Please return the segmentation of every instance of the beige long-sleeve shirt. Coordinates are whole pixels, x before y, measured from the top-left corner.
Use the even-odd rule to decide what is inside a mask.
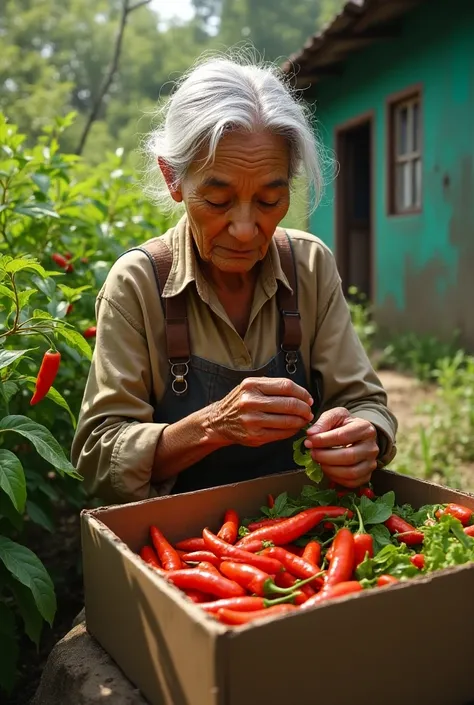
[[[128,502],[153,496],[157,491],[150,482],[156,446],[166,424],[154,423],[152,399],[162,399],[169,374],[165,340],[164,318],[153,269],[146,255],[139,251],[132,251],[122,256],[113,266],[97,298],[97,339],[72,450],[72,461],[85,479],[86,489],[106,502]],[[303,336],[301,352],[308,379],[311,369],[318,370],[323,380],[323,402],[321,411],[337,406],[346,407],[352,414],[370,421],[378,430],[381,449],[379,465],[386,465],[395,455],[396,420],[387,408],[387,397],[353,328],[334,258],[330,250],[316,236],[297,230],[288,230],[292,243],[298,279],[299,306]],[[173,266],[163,293],[165,298],[186,289],[190,341],[193,354],[228,367],[242,370],[262,367],[277,353],[276,343],[280,320],[276,302],[278,282],[290,287],[281,266],[276,245],[273,241],[262,265],[255,292],[248,329],[243,340],[237,333],[215,293],[201,273],[192,245],[192,237],[185,215],[177,225],[162,236],[173,252]],[[172,482],[158,489],[160,494],[169,492]]]

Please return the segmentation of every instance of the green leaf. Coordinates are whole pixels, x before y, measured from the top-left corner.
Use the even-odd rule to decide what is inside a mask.
[[[14,614],[6,605],[0,602],[0,685],[8,694],[12,690],[16,676],[16,669],[19,653],[19,649]]]
[[[18,415],[11,415],[0,419],[0,433],[6,431],[13,431],[25,437],[32,443],[39,454],[42,457],[59,471],[77,479],[83,479],[67,459],[62,448],[46,427],[31,420],[24,416]]]
[[[14,301],[15,301],[15,295],[13,291],[6,286],[2,284],[0,284],[0,296],[4,296]]]
[[[0,396],[2,397],[5,407],[7,407],[11,399],[17,392],[19,388],[15,382],[7,380],[0,384]]]
[[[62,284],[58,284],[58,289],[60,289],[68,301],[72,301],[78,299],[80,294],[86,291],[91,289],[92,287],[88,285],[75,288]]]
[[[12,579],[7,583],[13,594],[20,614],[23,620],[25,633],[38,648],[43,624],[43,619],[36,605],[34,598],[30,589],[16,580]]]
[[[410,559],[411,553],[405,544],[396,545],[391,544],[385,546],[372,558],[367,557],[356,569],[356,575],[357,579],[365,579],[374,581],[378,576],[386,574],[392,575],[398,579],[409,578],[419,575],[419,569],[412,564]]]
[[[19,292],[19,297],[18,295],[19,302],[19,306],[20,310],[26,306],[29,302],[30,298],[35,294],[36,294],[38,290],[34,288],[30,288]]]
[[[60,393],[60,392],[53,387],[51,387],[45,397],[50,399],[57,405],[65,410],[68,414],[71,420],[72,425],[74,430],[77,424],[76,419],[68,404],[66,400]],[[33,391],[35,387],[36,383],[36,378],[27,376],[26,380],[28,388]]]
[[[16,214],[17,213],[28,216],[35,219],[46,217],[60,218],[60,215],[56,212],[51,204],[43,204],[37,204],[26,206],[17,205],[13,210]]]
[[[51,184],[50,179],[48,175],[43,173],[36,173],[31,176],[33,181],[44,194],[47,194]]]
[[[387,527],[382,524],[376,524],[370,528],[369,532],[373,539],[374,551],[375,556],[383,547],[392,543],[391,535]]]
[[[31,521],[32,521],[51,533],[53,533],[55,529],[55,526],[52,520],[43,509],[43,508],[31,500],[27,500],[26,505],[26,511]]]
[[[5,271],[11,273],[16,273],[23,270],[30,270],[34,271],[41,276],[44,277],[46,276],[46,272],[44,268],[35,259],[21,258],[17,258],[15,259],[11,259],[5,266]]]
[[[393,513],[399,516],[409,523],[416,527],[419,527],[423,525],[427,519],[434,519],[434,513],[439,505],[425,505],[416,510],[409,504],[405,504],[400,506],[395,506]]]
[[[375,524],[380,524],[386,521],[391,516],[395,497],[393,492],[389,492],[373,501],[363,495],[360,500],[359,508],[364,525]]]
[[[312,485],[306,485],[302,488],[300,497],[304,502],[314,506],[329,506],[334,505],[337,501],[337,495],[336,490],[331,489],[323,490],[318,489]]]
[[[16,455],[8,449],[0,448],[0,488],[7,494],[18,513],[23,513],[26,500],[26,482],[22,464]]]
[[[18,350],[0,349],[0,369],[2,369],[9,366],[18,359],[22,357],[32,350],[32,348],[28,349]]]
[[[49,313],[48,312],[41,309],[35,309],[33,312],[32,317],[33,319],[40,320],[44,319],[45,320],[52,320],[53,316]]]
[[[14,578],[31,590],[36,605],[42,617],[51,625],[56,611],[56,599],[53,584],[49,575],[38,557],[29,549],[4,536],[0,536],[0,559]]]
[[[64,338],[65,342],[74,350],[80,353],[90,361],[92,358],[92,349],[83,336],[75,330],[67,327],[58,327],[57,334]]]
[[[273,508],[275,516],[279,516],[281,512],[286,508],[288,501],[288,492],[283,492],[275,498],[275,502]]]
[[[323,473],[320,465],[314,462],[308,449],[303,450],[304,446],[303,445],[305,438],[305,435],[293,442],[293,460],[296,465],[304,467],[307,475],[310,480],[317,484],[323,479]]]
[[[424,530],[423,552],[425,556],[425,571],[428,572],[466,563],[474,560],[474,539],[465,534],[461,523],[454,517],[446,514],[441,516],[439,522],[432,526],[428,526]]]

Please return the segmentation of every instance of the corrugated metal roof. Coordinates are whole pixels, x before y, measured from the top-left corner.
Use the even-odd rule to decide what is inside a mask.
[[[282,67],[284,72],[295,77],[296,88],[308,88],[327,76],[337,75],[341,72],[343,63],[350,54],[378,41],[395,40],[400,34],[400,20],[402,16],[426,0],[349,0],[338,15],[319,33],[311,36],[300,51],[290,56]]]

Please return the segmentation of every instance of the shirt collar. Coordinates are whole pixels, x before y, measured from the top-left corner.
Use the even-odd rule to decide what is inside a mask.
[[[173,264],[167,281],[162,293],[163,298],[174,297],[183,291],[191,282],[195,282],[198,291],[203,299],[208,299],[208,285],[200,271],[193,245],[193,239],[187,216],[183,215],[175,227],[172,236]],[[289,282],[282,268],[277,246],[273,238],[267,253],[262,263],[261,276],[261,282],[268,296],[272,296],[276,293],[279,281],[292,292]]]

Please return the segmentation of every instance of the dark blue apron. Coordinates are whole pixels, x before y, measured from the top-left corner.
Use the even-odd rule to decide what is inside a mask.
[[[289,281],[293,294],[280,284],[277,297],[282,323],[278,348],[279,352],[264,366],[258,369],[234,370],[193,355],[190,350],[187,326],[185,291],[175,297],[161,298],[165,317],[168,358],[170,363],[168,382],[163,397],[155,403],[154,421],[161,423],[174,423],[214,402],[222,399],[247,377],[289,378],[306,389],[308,384],[299,348],[301,343],[301,325],[297,303],[297,283],[290,241],[286,233],[277,233],[275,237],[283,270]],[[293,438],[270,443],[255,448],[237,444],[216,450],[200,461],[179,474],[172,493],[187,492],[252,479],[270,474],[287,471],[295,467],[293,459]],[[163,290],[172,265],[172,254],[161,238],[155,238],[139,249],[145,252],[153,264],[159,292]],[[319,375],[312,375],[311,394],[315,402],[313,413],[317,413],[321,403],[321,381]]]

